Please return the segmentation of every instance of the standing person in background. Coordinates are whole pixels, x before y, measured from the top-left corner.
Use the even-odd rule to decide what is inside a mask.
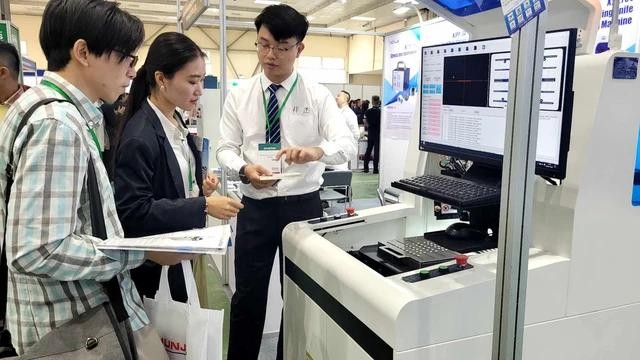
[[[366,117],[366,113],[368,109],[369,111],[370,105],[370,104],[369,100],[363,100],[361,103],[361,111],[363,119],[367,118]]]
[[[19,76],[21,63],[17,49],[11,44],[0,41],[0,123],[4,120],[9,107],[29,88],[19,83]]]
[[[360,130],[358,126],[357,117],[353,110],[349,106],[350,99],[350,95],[346,90],[341,90],[336,96],[335,98],[342,115],[342,120],[344,120],[349,129],[352,133],[357,144],[360,137]],[[326,169],[333,170],[349,170],[348,162],[340,165],[327,165]]]
[[[126,104],[127,93],[123,93],[113,104],[103,103],[100,108],[104,118],[104,141],[103,162],[110,178],[113,182],[114,177],[113,173],[115,165],[116,140],[118,136],[118,133],[122,127],[122,123],[124,120],[124,111]]]
[[[280,279],[282,283],[283,258],[281,233],[288,223],[322,216],[322,211],[319,191],[325,164],[336,165],[345,162],[355,154],[355,141],[344,121],[338,121],[342,116],[330,92],[323,86],[313,82],[296,72],[294,68],[295,61],[306,46],[303,42],[309,26],[305,16],[286,4],[265,7],[255,20],[257,34],[256,49],[263,72],[231,90],[226,99],[220,126],[221,136],[217,149],[217,159],[231,177],[238,177],[242,182],[240,189],[245,207],[238,217],[235,244],[236,291],[232,298],[230,316],[229,360],[256,360],[259,353],[265,318],[269,281],[276,252],[280,250]],[[271,166],[278,167],[283,173],[296,172],[302,176],[285,178],[280,181],[260,180],[260,175],[271,175]],[[281,148],[276,157],[281,162],[271,161],[267,164],[260,155],[261,147]],[[277,359],[282,359],[282,336],[279,337]]]
[[[352,133],[356,142],[360,139],[360,132],[357,121],[357,116],[348,105],[350,100],[350,95],[346,90],[341,90],[336,96],[336,103],[338,106],[349,129]]]
[[[364,114],[362,110],[362,100],[360,99],[356,99],[355,102],[355,106],[353,110],[357,117],[358,124],[360,125],[364,124],[363,117],[364,119]]]
[[[181,33],[169,32],[158,36],[151,45],[145,61],[133,80],[126,107],[125,121],[118,144],[115,161],[115,197],[120,218],[127,237],[137,237],[205,227],[207,214],[223,220],[236,215],[243,206],[238,202],[227,197],[213,195],[219,181],[214,175],[203,178],[200,151],[178,112],[177,108],[189,111],[197,104],[203,89],[202,83],[205,73],[204,52],[190,39]],[[159,286],[161,267],[148,261],[142,266],[132,271],[132,278],[141,295],[153,298]],[[187,298],[185,283],[181,265],[169,268],[170,289],[174,300],[185,302]]]
[[[367,148],[364,157],[364,172],[369,173],[369,162],[371,159],[371,154],[373,150],[373,173],[378,175],[379,171],[378,164],[379,166],[380,138],[380,120],[381,116],[380,105],[381,105],[379,96],[375,95],[372,98],[372,108],[367,110],[365,114],[365,125],[368,130]]]
[[[147,259],[165,265],[175,264],[192,256],[149,251],[101,250],[96,247],[103,240],[94,236],[90,208],[90,193],[87,181],[91,163],[95,172],[107,238],[122,238],[124,234],[117,213],[110,182],[100,156],[101,146],[94,131],[104,120],[96,104],[101,101],[112,102],[123,92],[135,74],[136,53],[144,39],[144,27],[140,20],[120,9],[117,3],[100,0],[50,0],[45,7],[39,37],[48,68],[40,84],[24,93],[12,106],[4,123],[0,124],[0,168],[5,169],[9,161],[9,153],[17,149],[23,149],[15,161],[14,183],[8,200],[4,190],[8,183],[7,172],[0,171],[0,231],[6,240],[6,257],[9,270],[6,325],[20,355],[51,331],[108,301],[109,297],[101,283],[116,279],[133,334],[139,359],[167,360],[167,355],[157,334],[151,326],[128,271],[139,266]],[[26,112],[35,109],[25,126],[18,133],[18,126]],[[45,105],[35,106],[46,99],[60,99]]]

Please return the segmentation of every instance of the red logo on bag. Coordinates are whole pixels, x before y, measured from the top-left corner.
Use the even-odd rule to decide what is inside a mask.
[[[160,339],[165,347],[166,351],[173,353],[178,354],[186,355],[187,351],[187,344],[163,338]]]

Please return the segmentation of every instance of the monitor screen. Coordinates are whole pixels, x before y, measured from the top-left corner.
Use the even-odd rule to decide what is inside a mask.
[[[420,150],[452,156],[497,167],[501,166],[504,149],[510,63],[511,37],[425,47],[422,48],[422,89],[420,135]],[[550,32],[546,34],[542,78],[536,159],[536,174],[561,179],[565,177],[572,111],[573,94],[572,89],[575,55],[576,29]]]

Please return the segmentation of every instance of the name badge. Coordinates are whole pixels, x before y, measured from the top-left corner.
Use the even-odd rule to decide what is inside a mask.
[[[282,161],[275,158],[277,154],[281,149],[281,144],[276,144],[264,143],[262,144],[258,144],[258,163],[268,169],[274,174],[278,174],[282,173]]]

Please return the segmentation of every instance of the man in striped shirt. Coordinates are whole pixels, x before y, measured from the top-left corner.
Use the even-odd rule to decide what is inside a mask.
[[[101,240],[92,236],[87,183],[88,160],[91,156],[95,165],[108,237],[123,237],[123,231],[118,219],[111,187],[101,157],[102,147],[93,129],[104,120],[98,107],[101,101],[112,102],[123,92],[135,74],[136,52],[144,38],[144,29],[140,20],[118,8],[116,3],[99,0],[52,0],[46,5],[40,32],[40,43],[48,62],[48,70],[40,84],[30,89],[13,104],[0,128],[0,169],[6,169],[9,151],[13,152],[17,166],[8,206],[5,206],[4,191],[0,192],[0,217],[0,230],[6,237],[6,249],[9,271],[6,325],[12,334],[18,353],[22,353],[48,332],[108,300],[100,282],[117,277],[130,324],[134,332],[147,331],[149,321],[128,271],[138,266],[148,259],[163,264],[175,264],[182,260],[179,255],[137,251],[101,251],[95,247]],[[39,107],[30,118],[26,126],[16,135],[17,127],[24,113],[37,102],[49,98],[65,99],[71,102],[55,102]],[[8,182],[4,170],[0,175],[0,189],[4,190]],[[163,352],[161,342],[155,334],[155,345]],[[15,145],[10,143],[15,136]]]

